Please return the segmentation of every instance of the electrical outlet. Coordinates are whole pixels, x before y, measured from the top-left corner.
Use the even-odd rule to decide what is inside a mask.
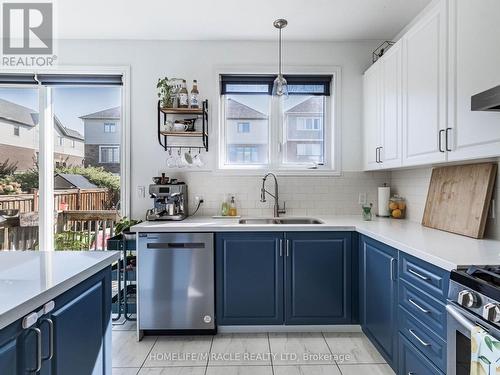
[[[363,205],[361,204],[366,204],[367,202],[367,194],[366,192],[364,193],[359,193],[358,200],[358,204]]]
[[[204,200],[203,197],[204,196],[198,195],[196,196],[195,197],[195,202],[197,203]]]
[[[145,186],[137,186],[137,194],[139,198],[145,198]]]

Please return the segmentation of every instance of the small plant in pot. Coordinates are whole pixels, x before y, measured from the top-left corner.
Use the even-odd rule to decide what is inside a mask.
[[[172,108],[174,104],[174,100],[175,96],[174,87],[171,80],[168,79],[168,77],[158,79],[157,87],[158,91],[158,96],[160,99],[161,106],[164,108]]]
[[[124,239],[134,239],[135,237],[135,232],[130,232],[130,227],[131,227],[142,222],[142,220],[138,220],[130,219],[128,217],[124,217],[118,222],[117,223],[115,229],[115,235],[117,235],[122,234]]]

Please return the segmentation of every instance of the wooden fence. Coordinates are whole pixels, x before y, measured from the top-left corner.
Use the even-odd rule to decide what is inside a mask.
[[[79,210],[105,210],[110,208],[109,195],[108,189],[104,188],[99,188],[95,189],[80,189],[58,190],[54,192],[54,208],[56,211]],[[38,204],[39,198],[38,191],[35,190],[32,194],[0,195],[0,210],[9,209],[18,209],[22,213],[38,211]]]

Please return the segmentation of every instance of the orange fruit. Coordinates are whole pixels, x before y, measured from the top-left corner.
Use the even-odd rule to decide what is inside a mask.
[[[389,207],[390,210],[394,210],[398,209],[398,203],[394,202],[390,202]]]
[[[406,203],[404,202],[399,202],[398,207],[400,210],[404,210],[406,207]]]
[[[395,218],[401,218],[402,214],[402,211],[399,209],[394,209],[391,214]]]

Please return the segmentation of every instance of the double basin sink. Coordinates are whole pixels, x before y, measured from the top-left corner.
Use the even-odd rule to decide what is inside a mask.
[[[312,218],[247,218],[239,220],[239,224],[248,224],[259,225],[272,224],[291,225],[295,224],[296,225],[305,225],[320,224],[324,224],[324,222],[318,219]]]

